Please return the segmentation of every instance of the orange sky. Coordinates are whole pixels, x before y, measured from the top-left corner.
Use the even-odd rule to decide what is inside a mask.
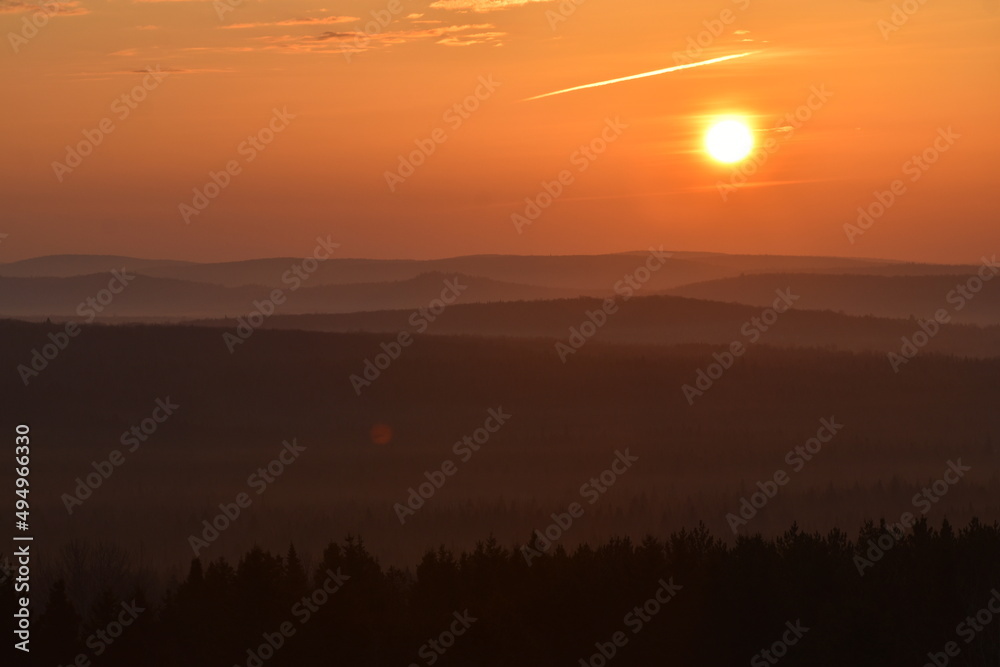
[[[1000,197],[995,160],[1000,153],[1000,0],[908,0],[914,15],[893,14],[893,2],[794,0],[566,0],[365,0],[331,4],[299,0],[129,0],[38,3],[0,0],[4,142],[0,158],[2,208],[0,262],[53,253],[94,253],[209,260],[281,255],[302,256],[321,233],[340,243],[343,257],[435,257],[481,253],[552,254],[619,252],[649,247],[741,253],[812,254],[971,262],[1000,251]],[[774,148],[740,187],[720,197],[718,182],[730,182],[734,167],[712,162],[702,148],[702,135],[714,118],[736,115],[752,124],[759,146],[770,139]],[[531,101],[522,99],[565,88],[750,51],[744,58]],[[511,217],[566,169],[571,177],[556,201],[519,234]],[[844,228],[898,178],[906,188],[884,215],[850,243]],[[236,165],[229,184],[199,214],[185,216],[181,206],[228,164]],[[391,191],[386,176],[420,141],[435,143],[434,153]],[[958,136],[925,172],[908,162],[950,127]],[[596,159],[581,159],[580,147],[600,137],[610,118],[626,126]],[[293,115],[261,150],[240,143],[268,126],[277,110]],[[820,87],[830,93],[796,129],[776,120],[812,101]],[[101,141],[68,172],[67,146],[90,142],[83,133]],[[482,99],[471,112],[448,111],[478,90]],[[704,46],[689,59],[678,55],[700,38]],[[147,67],[168,75],[156,84]]]

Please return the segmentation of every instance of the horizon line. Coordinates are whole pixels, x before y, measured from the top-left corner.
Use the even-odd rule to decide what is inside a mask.
[[[840,260],[873,263],[922,264],[937,266],[971,266],[976,264],[972,261],[940,261],[913,259],[903,259],[880,257],[809,254],[760,253],[745,253],[698,250],[667,250],[663,251],[674,254],[737,257],[762,257]],[[196,260],[190,259],[141,257],[129,255],[89,253],[54,253],[26,257],[0,263],[0,267],[47,259],[66,258],[117,258],[145,262],[157,262],[202,265],[227,264],[272,260],[288,260],[297,261],[303,258],[292,255],[276,255],[247,257],[240,259]],[[380,258],[364,256],[335,256],[329,260],[348,260],[378,262],[428,262],[487,257],[532,258],[551,257],[586,257],[590,258],[640,254],[648,251],[646,248],[616,252],[600,253],[475,253],[429,257],[402,257]]]

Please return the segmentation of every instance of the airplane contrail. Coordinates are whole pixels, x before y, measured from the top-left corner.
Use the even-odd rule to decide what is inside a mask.
[[[667,68],[605,81],[582,85],[556,91],[523,99],[522,101],[529,101],[562,94],[579,90],[603,86],[626,81],[649,77],[680,70],[712,64],[734,59],[741,58],[751,55],[757,52],[746,52],[740,54],[725,56],[711,59]]]

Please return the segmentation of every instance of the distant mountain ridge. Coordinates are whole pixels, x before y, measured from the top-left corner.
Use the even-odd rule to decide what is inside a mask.
[[[616,283],[643,266],[648,250],[604,255],[479,255],[427,260],[385,260],[334,258],[324,261],[297,288],[287,280],[289,270],[303,262],[297,258],[272,258],[216,263],[137,259],[123,256],[58,255],[0,264],[0,317],[37,319],[80,317],[80,304],[102,292],[112,271],[125,270],[136,277],[126,290],[100,309],[89,309],[102,322],[206,320],[224,321],[253,311],[255,302],[269,298],[272,290],[281,289],[284,300],[276,310],[276,316],[357,314],[350,329],[382,331],[379,318],[362,314],[381,312],[410,312],[433,301],[449,277],[469,286],[458,301],[465,305],[536,301],[540,306],[515,309],[491,308],[475,312],[494,327],[475,326],[455,332],[482,335],[526,335],[554,336],[560,332],[546,324],[552,314],[562,312],[561,300],[610,296]],[[896,319],[926,318],[947,304],[948,292],[979,267],[828,257],[747,255],[689,252],[670,252],[661,268],[650,273],[638,293],[644,297],[659,295],[762,307],[773,301],[773,291],[792,285],[804,298],[798,310],[829,310],[849,315]],[[1000,280],[995,288],[984,288],[967,307],[953,312],[955,324],[1000,325]],[[717,309],[685,307],[691,316],[689,342],[700,329],[712,330],[713,323],[696,318],[713,317]],[[663,322],[654,322],[658,308],[646,305],[651,335],[619,332],[618,338],[654,342]],[[493,316],[499,312],[530,319],[516,325]],[[322,320],[302,320],[309,329]],[[809,336],[818,345],[825,338]],[[663,312],[680,308],[674,303]]]
[[[63,278],[20,278],[0,277],[0,315],[29,318],[70,318],[81,315],[79,311],[96,311],[99,320],[110,321],[116,318],[188,319],[233,316],[252,311],[254,302],[267,299],[274,288],[261,285],[231,287],[138,274],[107,306],[98,308],[86,302],[108,287],[109,274],[96,274]],[[507,283],[459,274],[425,273],[409,279],[392,282],[311,286],[307,280],[300,289],[294,290],[287,284],[282,285],[286,295],[279,311],[284,314],[359,312],[388,309],[411,309],[425,306],[440,294],[447,280],[457,281],[466,288],[462,297],[468,301],[483,302],[518,300],[543,300],[578,296],[578,291]]]
[[[669,290],[665,294],[764,307],[773,299],[774,290],[793,284],[803,293],[809,295],[809,309],[830,310],[851,315],[897,318],[931,318],[938,309],[946,309],[954,322],[969,324],[992,325],[1000,324],[1000,276],[994,283],[988,282],[968,299],[956,290],[956,286],[963,285],[976,273],[973,266],[964,274],[913,276],[789,274],[771,274],[749,275],[690,284]]]
[[[619,310],[606,318],[606,322],[585,339],[599,344],[662,345],[704,344],[727,346],[736,341],[752,346],[817,348],[888,353],[900,349],[903,337],[912,338],[919,325],[909,320],[851,316],[826,311],[810,310],[805,296],[769,326],[760,321],[763,311],[759,307],[670,296],[637,296],[626,302],[619,301]],[[594,321],[589,315],[601,309],[603,299],[579,298],[553,300],[451,305],[425,329],[430,335],[523,338],[542,338],[563,342],[584,329],[584,323]],[[267,319],[263,328],[341,333],[366,332],[395,335],[402,331],[422,333],[413,323],[424,319],[408,310],[339,314],[276,315]],[[929,352],[978,357],[1000,357],[1000,326],[944,325],[927,348]],[[201,326],[235,328],[236,319],[194,322]]]
[[[479,255],[427,260],[391,260],[332,258],[322,263],[311,279],[311,285],[392,282],[410,279],[427,272],[457,273],[513,283],[573,289],[609,289],[622,275],[635,269],[645,251],[604,255]],[[125,268],[143,275],[234,287],[248,285],[278,285],[284,272],[302,258],[273,258],[211,263],[199,263],[169,260],[149,260],[117,256],[61,255],[35,258],[0,265],[0,277],[71,277]],[[690,283],[737,276],[744,273],[838,273],[888,275],[933,275],[962,273],[967,267],[828,257],[730,255],[710,253],[673,252],[664,270],[657,273],[650,288],[669,289]]]

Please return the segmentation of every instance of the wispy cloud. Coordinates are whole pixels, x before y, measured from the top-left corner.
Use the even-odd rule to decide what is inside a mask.
[[[326,25],[344,23],[348,23],[360,20],[360,17],[344,16],[330,16],[326,17],[318,17],[296,18],[270,22],[259,22],[234,24],[219,26],[223,29],[246,29],[264,27],[278,27],[301,26]]]
[[[471,46],[477,44],[497,43],[505,33],[497,32],[492,23],[441,26],[366,34],[357,30],[329,31],[314,35],[266,35],[252,38],[253,46],[189,47],[189,51],[242,52],[255,51],[271,51],[290,54],[342,54],[346,51],[354,53],[422,40],[432,40],[443,46]]]
[[[515,8],[529,4],[553,2],[556,0],[436,0],[430,6],[431,8],[463,11],[486,12]]]
[[[493,44],[498,46],[503,43],[499,40],[508,33],[503,32],[491,31],[489,32],[475,33],[464,35],[450,36],[439,40],[435,43],[447,46],[470,46],[480,44]]]
[[[13,13],[40,12],[54,16],[76,16],[89,14],[90,10],[76,0],[29,2],[22,0],[0,0],[0,14]]]

